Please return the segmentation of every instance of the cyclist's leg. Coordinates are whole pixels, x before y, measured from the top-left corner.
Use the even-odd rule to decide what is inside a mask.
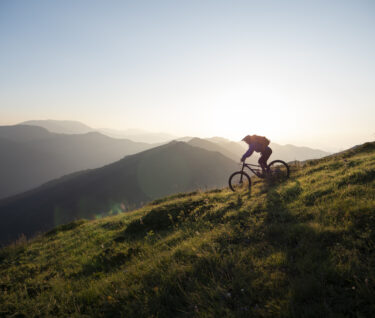
[[[259,161],[258,161],[263,171],[263,173],[265,173],[267,169],[267,162],[272,153],[272,149],[270,147],[266,147],[266,149],[261,153],[261,157],[260,157]]]
[[[263,173],[265,173],[267,165],[265,162],[264,158],[264,154],[262,153],[260,158],[259,158],[258,162],[262,169]]]

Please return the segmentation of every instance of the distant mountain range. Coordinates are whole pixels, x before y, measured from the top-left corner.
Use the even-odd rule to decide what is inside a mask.
[[[149,132],[149,131],[138,129],[134,129],[118,130],[105,128],[95,129],[77,121],[49,120],[30,120],[19,124],[24,125],[36,126],[44,128],[53,133],[66,134],[84,134],[90,132],[99,132],[109,137],[120,139],[128,139],[136,142],[155,143],[155,144],[169,142],[177,137],[170,134],[160,132],[160,133]]]
[[[0,126],[0,199],[9,196],[31,189],[48,181],[76,171],[100,167],[118,160],[127,155],[133,154],[154,147],[154,145],[143,143],[139,143],[123,139],[114,139],[103,135],[97,132],[92,132],[76,135],[69,135],[52,133],[41,127],[16,125],[17,126]]]
[[[82,170],[96,168],[119,160],[125,156],[143,151],[161,145],[161,143],[152,144],[136,142],[130,140],[113,138],[104,135],[96,131],[86,132],[92,128],[79,122],[65,121],[49,121],[30,121],[25,123],[45,126],[43,127],[30,125],[0,126],[0,150],[1,154],[0,161],[0,199],[29,190],[53,179]],[[191,137],[178,138],[188,143],[192,146],[211,151],[215,151],[237,162],[246,150],[246,144],[235,142],[219,137],[203,139]],[[313,159],[328,155],[326,152],[305,147],[298,147],[290,145],[283,146],[271,143],[273,154],[270,160],[278,158],[287,161]],[[256,154],[247,161],[253,163],[257,162],[260,155]],[[140,136],[141,131],[132,129],[129,133]],[[65,133],[53,133],[45,128]]]
[[[176,139],[176,136],[169,134],[160,132],[160,133],[149,132],[144,130],[136,130],[132,129],[126,130],[117,130],[102,128],[103,129],[98,129],[98,131],[108,136],[115,138],[124,138],[129,139],[136,142],[144,142],[158,144],[168,142]]]
[[[238,162],[248,148],[244,142],[235,142],[219,137],[208,138],[208,139],[193,138],[187,142],[194,146],[202,148],[207,150],[219,152],[231,159]],[[301,147],[290,145],[280,145],[275,143],[271,143],[270,146],[272,148],[273,152],[269,160],[269,162],[273,160],[278,159],[288,162],[297,160],[302,161],[309,159],[318,159],[328,155],[330,155],[330,153],[319,150],[306,147]],[[258,152],[253,154],[247,161],[251,163],[257,163],[259,156]]]
[[[169,194],[194,190],[227,186],[228,175],[236,169],[236,163],[219,153],[191,146],[183,142],[173,142],[128,157],[99,169],[85,171],[64,177],[47,183],[40,187],[25,193],[5,199],[0,201],[0,242],[8,242],[17,238],[21,233],[30,236],[38,232],[48,230],[59,224],[66,223],[78,218],[92,218],[96,216],[125,211],[141,205],[151,200],[165,196]]]
[[[287,145],[283,145],[272,143],[270,145],[273,151],[273,155],[271,156],[271,160],[276,159],[280,159],[288,162],[297,160],[298,161],[303,161],[311,159],[318,159],[330,155],[331,153],[323,151],[318,149],[314,149],[307,147],[296,146],[288,144]]]
[[[245,142],[236,142],[220,137],[204,138],[184,137],[180,138],[166,133],[155,133],[149,132],[139,129],[135,129],[117,130],[104,128],[100,129],[94,129],[80,122],[74,121],[44,120],[33,120],[22,123],[22,124],[42,127],[51,132],[67,134],[81,134],[89,132],[99,132],[107,136],[114,138],[123,138],[138,142],[152,143],[156,146],[174,140],[185,141],[194,146],[198,146],[207,150],[218,151],[237,162],[247,148]],[[275,143],[271,143],[270,146],[274,152],[270,159],[280,159],[288,162],[296,160],[301,161],[312,159],[317,159],[331,154],[321,150],[291,145],[282,145]],[[249,159],[249,163],[256,163],[260,155],[256,154]]]
[[[31,121],[26,121],[19,124],[20,125],[36,126],[44,128],[50,132],[54,133],[65,134],[83,134],[94,131],[94,129],[82,123],[77,121],[61,120],[29,120]]]

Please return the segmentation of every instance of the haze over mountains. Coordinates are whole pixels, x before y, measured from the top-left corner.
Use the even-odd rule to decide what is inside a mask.
[[[207,150],[218,151],[236,161],[239,159],[247,148],[246,144],[242,142],[235,142],[222,137],[203,138],[189,137],[179,137],[166,133],[158,133],[148,132],[144,130],[138,129],[117,130],[105,128],[97,129],[92,128],[80,122],[76,121],[44,120],[32,120],[20,124],[43,127],[51,132],[67,134],[80,134],[96,131],[113,138],[124,138],[137,142],[154,143],[156,147],[159,144],[174,140],[189,142],[192,146],[199,146]],[[290,145],[282,145],[271,142],[271,147],[275,156],[279,159],[287,161],[317,159],[329,155],[330,153],[322,150],[305,147]],[[251,160],[256,163],[256,154]]]
[[[239,160],[247,149],[247,145],[243,143],[234,142],[223,138],[215,137],[213,138],[204,139],[196,138],[192,138],[188,143],[194,146],[213,151],[217,151],[239,163]],[[281,145],[271,142],[270,146],[273,152],[269,160],[269,162],[273,160],[278,159],[288,162],[297,160],[302,161],[310,159],[318,159],[328,155],[330,155],[330,153],[321,150],[304,147],[299,147],[291,145]],[[257,163],[260,154],[254,153],[247,161],[251,163]]]
[[[177,137],[170,134],[164,133],[147,132],[146,130],[136,129],[116,130],[116,129],[103,128],[95,129],[83,123],[77,121],[73,121],[51,120],[31,120],[22,123],[19,125],[26,125],[37,126],[42,127],[53,133],[68,134],[82,134],[90,132],[99,132],[109,137],[116,138],[125,139],[129,139],[136,142],[157,143],[162,143],[170,141]]]
[[[92,218],[98,215],[106,215],[110,213],[124,211],[137,207],[153,199],[160,198],[169,194],[194,190],[226,186],[229,173],[236,169],[236,163],[217,152],[208,151],[197,147],[193,147],[183,142],[171,142],[171,143],[129,156],[117,162],[98,169],[80,172],[48,183],[34,190],[0,201],[0,242],[4,243],[15,239],[22,233],[29,236],[41,231],[46,231],[57,225],[66,223],[78,218]]]
[[[32,120],[22,123],[22,125],[29,125],[42,127],[51,132],[66,134],[81,134],[96,131],[113,138],[123,138],[138,142],[154,143],[156,147],[159,144],[174,140],[189,142],[192,146],[198,146],[204,149],[220,152],[233,160],[238,161],[248,146],[242,142],[235,142],[222,137],[203,138],[189,137],[179,137],[166,133],[154,133],[139,129],[135,129],[117,130],[105,128],[97,129],[92,128],[80,122],[76,121],[44,120]],[[273,149],[273,157],[286,161],[317,159],[329,155],[330,153],[322,150],[305,147],[290,145],[280,145],[271,141],[270,147]],[[250,159],[250,162],[257,162],[257,154]]]
[[[50,132],[54,133],[65,134],[83,134],[95,131],[94,129],[90,127],[85,124],[78,121],[60,120],[31,120],[20,123],[19,125],[37,126],[44,128]]]
[[[136,142],[142,142],[153,143],[158,144],[167,142],[176,139],[176,136],[166,133],[161,133],[163,132],[158,133],[150,132],[143,130],[133,129],[123,130],[117,130],[105,128],[98,129],[98,131],[110,137],[115,138],[124,138],[132,140]]]
[[[114,139],[97,132],[91,132],[80,134],[67,134],[68,131],[74,132],[87,130],[86,125],[73,124],[64,122],[58,127],[64,134],[52,133],[41,127],[25,125],[7,126],[0,127],[0,148],[3,154],[0,167],[0,198],[9,197],[0,201],[0,219],[5,220],[0,227],[0,241],[9,241],[15,239],[22,233],[30,235],[79,218],[92,218],[99,215],[128,210],[141,205],[151,200],[170,194],[194,190],[201,188],[222,187],[227,185],[228,175],[238,169],[237,163],[247,146],[219,137],[206,139],[194,138],[182,138],[186,142],[173,142],[160,146],[123,139]],[[287,156],[303,159],[321,157],[324,153],[312,149],[290,146],[281,146],[273,144],[275,158],[288,160]],[[10,197],[10,196],[33,188],[33,190]],[[258,159],[254,155],[252,163]]]
[[[83,123],[71,121],[42,120],[24,122],[28,125],[0,126],[0,150],[2,155],[0,159],[0,199],[29,190],[49,181],[67,174],[87,169],[97,168],[116,161],[127,155],[134,154],[161,145],[160,142],[152,144],[126,139],[111,138],[96,131]],[[192,146],[211,151],[216,151],[237,162],[246,149],[246,144],[239,142],[235,142],[219,137],[205,139],[189,137],[183,137],[178,139],[187,142]],[[329,154],[322,151],[308,148],[289,145],[283,146],[272,143],[273,154],[270,159],[281,159],[287,161],[312,159],[319,158]],[[149,133],[139,130],[126,130],[131,138],[138,140],[151,140],[158,141],[168,139],[168,134]],[[258,153],[249,158],[249,162],[256,163],[259,157]]]
[[[51,180],[73,172],[87,169],[100,167],[118,160],[127,155],[133,154],[154,147],[150,144],[139,143],[124,139],[114,139],[95,132],[73,135],[52,133],[41,127],[16,125],[18,126],[0,126],[0,198],[19,193],[33,188]]]

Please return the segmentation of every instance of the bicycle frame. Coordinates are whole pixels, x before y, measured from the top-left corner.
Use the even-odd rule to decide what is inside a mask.
[[[244,162],[243,161],[241,172],[243,172],[245,168],[245,167],[249,169],[252,173],[261,178],[262,176],[262,169],[260,165],[248,164]],[[255,167],[257,169],[254,169]],[[254,168],[252,168],[253,166]]]
[[[229,186],[232,191],[236,191],[237,186],[243,186],[243,184],[251,190],[252,176],[256,176],[263,179],[268,179],[272,181],[290,178],[289,177],[290,170],[288,164],[281,160],[275,160],[268,164],[266,170],[264,173],[261,165],[249,164],[243,162],[241,170],[233,172],[229,178]],[[246,167],[252,174],[245,172]],[[243,180],[243,179],[245,179],[245,184]],[[246,182],[247,179],[248,185]]]

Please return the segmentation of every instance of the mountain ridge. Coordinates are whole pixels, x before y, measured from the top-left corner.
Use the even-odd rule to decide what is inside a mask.
[[[47,129],[49,132],[61,134],[83,134],[91,132],[98,132],[109,137],[117,139],[127,139],[136,142],[154,143],[157,144],[168,142],[176,138],[176,137],[170,134],[161,132],[150,132],[145,130],[139,129],[134,129],[120,130],[105,128],[93,128],[83,123],[78,121],[66,120],[53,120],[49,119],[47,120],[31,120],[23,122],[17,125],[40,127]]]
[[[49,131],[54,133],[65,134],[82,134],[94,131],[94,129],[81,122],[77,121],[69,120],[55,120],[49,119],[47,120],[31,120],[23,122],[17,125],[26,125],[31,126],[42,127]]]

